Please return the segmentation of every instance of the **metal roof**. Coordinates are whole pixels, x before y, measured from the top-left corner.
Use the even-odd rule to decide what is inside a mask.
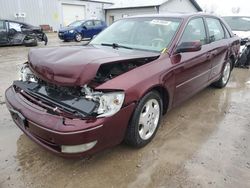
[[[161,5],[169,1],[170,0],[123,0],[109,7],[105,8],[106,10],[111,9],[118,9],[133,8],[150,7],[160,6]],[[189,0],[195,7],[198,11],[202,11],[201,7],[199,5],[196,1],[197,0]]]
[[[79,0],[81,1],[85,1],[97,3],[101,3],[110,4],[115,4],[109,0]]]

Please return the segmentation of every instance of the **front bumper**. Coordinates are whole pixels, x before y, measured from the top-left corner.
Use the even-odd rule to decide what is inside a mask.
[[[77,157],[90,155],[104,149],[119,144],[123,140],[129,120],[136,104],[131,104],[121,109],[118,113],[111,117],[85,120],[79,119],[69,119],[61,116],[50,114],[43,108],[29,101],[20,94],[15,91],[13,87],[11,87],[6,90],[5,96],[6,100],[6,104],[11,113],[13,120],[22,131],[29,137],[38,144],[50,151],[61,156],[66,157],[74,156]],[[96,145],[88,151],[76,153],[62,153],[62,146],[72,146],[90,143],[97,141]],[[20,113],[18,118],[14,112]]]
[[[60,32],[59,31],[58,36],[61,40],[74,40],[75,36],[75,34],[73,33],[64,32]]]

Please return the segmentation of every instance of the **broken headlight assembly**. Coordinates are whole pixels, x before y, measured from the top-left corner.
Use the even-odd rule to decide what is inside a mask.
[[[124,100],[124,96],[125,96],[123,92],[114,92],[110,93],[103,93],[99,98],[99,106],[97,110],[98,117],[108,117],[113,115],[118,112],[121,108]]]
[[[123,104],[125,96],[124,92],[120,91],[114,92],[108,92],[106,93],[98,91],[94,91],[86,85],[82,88],[82,91],[85,95],[86,98],[90,100],[97,101],[99,104],[98,108],[96,109],[97,117],[108,117],[113,115],[118,112],[121,108]]]
[[[28,64],[23,64],[20,69],[19,74],[19,80],[26,82],[25,81],[33,82],[37,82],[37,78],[36,77],[32,72],[29,67]]]

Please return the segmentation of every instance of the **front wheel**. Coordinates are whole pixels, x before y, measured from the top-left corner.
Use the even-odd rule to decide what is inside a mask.
[[[152,140],[156,133],[159,126],[162,115],[162,109],[163,107],[162,100],[158,92],[153,91],[148,93],[140,100],[135,110],[129,125],[127,131],[125,138],[126,143],[135,147],[142,147],[149,143]]]
[[[226,86],[230,78],[232,68],[232,64],[231,60],[229,61],[228,61],[225,65],[223,69],[222,74],[219,80],[213,83],[214,86],[218,88],[222,88]]]
[[[76,33],[75,38],[75,40],[76,42],[80,42],[82,39],[82,35],[80,33]]]

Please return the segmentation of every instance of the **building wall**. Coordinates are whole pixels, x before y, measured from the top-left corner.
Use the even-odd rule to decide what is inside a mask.
[[[151,8],[135,8],[121,9],[117,9],[111,10],[113,9],[109,10],[110,9],[106,10],[106,21],[108,25],[113,24],[111,23],[110,22],[110,17],[112,17],[113,15],[114,21],[115,21],[123,18],[129,16],[139,15],[148,14],[153,14],[157,13],[157,9],[153,7],[149,7]]]
[[[83,5],[85,8],[85,18],[88,19],[92,18],[104,20],[105,22],[105,12],[103,8],[104,8],[105,4],[103,3],[89,2],[85,1],[73,0],[59,0],[59,14],[61,15],[60,20],[60,27],[64,26],[63,14],[62,10],[62,6],[63,4],[78,5]]]
[[[112,21],[111,17],[113,17],[114,22],[115,21],[122,18],[126,16],[140,15],[145,14],[154,14],[158,13],[157,8],[155,7],[150,7],[148,8],[136,8],[116,9],[107,9],[106,12],[106,21],[108,25],[110,25]],[[160,6],[159,9],[159,13],[163,13],[162,14],[169,12],[196,12],[198,11],[192,3],[188,0],[170,0]]]
[[[0,0],[0,19],[6,19],[17,20],[29,23],[35,25],[37,25],[48,24],[54,28],[58,28],[60,24],[59,25],[59,21],[58,6],[58,1],[56,0]],[[14,14],[17,13],[24,13],[22,12],[26,13],[26,17],[24,18],[15,18]]]
[[[6,19],[17,20],[29,23],[33,25],[41,25],[46,24],[52,26],[54,31],[56,31],[63,26],[62,4],[84,5],[86,7],[85,14],[86,19],[92,18],[96,18],[100,19],[105,20],[105,13],[103,7],[108,4],[101,3],[84,1],[76,0],[0,0],[0,19]],[[15,18],[14,15],[16,13],[22,13],[26,13],[26,18]]]
[[[198,11],[192,3],[188,0],[169,0],[169,1],[161,5],[159,9],[159,13],[176,12],[198,12]]]

